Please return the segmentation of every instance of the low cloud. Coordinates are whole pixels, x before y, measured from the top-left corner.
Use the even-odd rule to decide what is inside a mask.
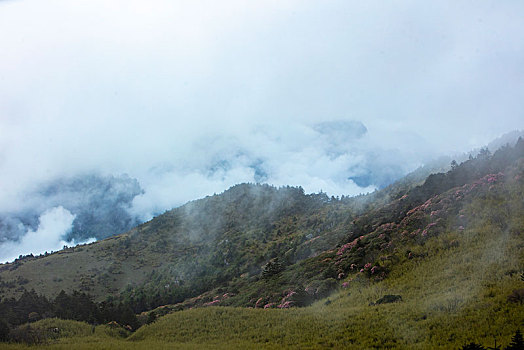
[[[523,2],[465,4],[449,1],[427,3],[336,0],[327,4],[312,1],[165,1],[79,1],[53,0],[42,2],[21,0],[0,2],[0,32],[10,34],[0,36],[0,147],[0,243],[10,244],[32,232],[38,232],[39,218],[48,210],[61,206],[76,217],[66,239],[103,238],[193,199],[220,192],[239,182],[266,182],[271,184],[301,186],[308,192],[324,191],[331,195],[353,195],[383,187],[437,155],[469,151],[508,131],[523,128],[523,95],[524,24],[520,15],[524,9]],[[55,183],[56,193],[45,192]]]
[[[383,143],[377,142],[384,130],[368,130],[362,122],[351,120],[334,120],[318,123],[289,123],[283,128],[279,128],[279,124],[261,124],[251,129],[222,131],[220,135],[202,135],[193,142],[193,149],[182,155],[173,155],[173,160],[150,167],[148,171],[136,175],[145,191],[133,200],[131,212],[145,220],[160,212],[196,198],[220,192],[235,184],[243,182],[262,182],[280,186],[290,185],[301,186],[309,193],[323,191],[331,195],[353,195],[369,192],[387,185],[419,166],[436,154],[424,143],[418,144],[407,138],[408,143],[383,147]]]
[[[20,254],[39,254],[59,250],[65,245],[74,245],[91,241],[95,239],[88,240],[84,242],[76,242],[73,240],[67,241],[63,239],[71,230],[75,216],[61,206],[44,211],[39,218],[39,223],[38,228],[34,231],[29,230],[16,241],[11,241],[3,243],[0,247],[0,261],[12,261],[17,258]]]

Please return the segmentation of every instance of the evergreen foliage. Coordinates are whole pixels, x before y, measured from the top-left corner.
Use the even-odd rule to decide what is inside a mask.
[[[509,350],[524,350],[524,340],[521,332],[519,331],[521,330],[517,330],[515,334],[512,338],[511,343],[504,349]]]
[[[486,349],[482,346],[473,342],[469,344],[462,347],[461,350],[484,350]]]

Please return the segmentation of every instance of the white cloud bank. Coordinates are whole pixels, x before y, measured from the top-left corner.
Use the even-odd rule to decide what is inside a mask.
[[[47,181],[90,173],[109,175],[127,174],[138,180],[145,193],[133,199],[131,213],[144,219],[191,199],[221,191],[238,182],[263,181],[278,185],[302,185],[308,193],[322,189],[331,194],[357,194],[374,188],[415,168],[431,156],[471,150],[513,129],[524,129],[524,20],[524,1],[435,2],[385,1],[251,1],[229,0],[220,1],[52,0],[47,1],[13,0],[0,2],[0,144],[0,213],[24,211],[26,195]],[[324,127],[337,121],[360,122],[368,129],[365,134],[339,133],[336,127]]]
[[[0,261],[12,261],[21,255],[32,254],[41,254],[46,252],[57,251],[61,249],[64,245],[73,246],[77,244],[88,243],[94,241],[94,239],[90,239],[84,242],[65,241],[63,238],[71,229],[75,216],[61,206],[46,210],[40,217],[37,231],[29,231],[17,241],[9,241],[0,245]]]

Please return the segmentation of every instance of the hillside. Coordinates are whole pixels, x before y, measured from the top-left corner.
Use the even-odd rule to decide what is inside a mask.
[[[289,347],[372,347],[376,346],[430,348],[447,348],[475,340],[487,344],[496,337],[506,343],[524,319],[519,290],[523,290],[522,230],[524,226],[524,141],[520,140],[514,147],[504,147],[492,155],[485,151],[445,173],[431,175],[422,184],[403,181],[369,195],[351,198],[329,198],[324,194],[305,195],[301,188],[284,187],[279,189],[265,185],[238,185],[221,194],[195,201],[170,211],[126,233],[106,240],[40,257],[26,257],[0,267],[1,297],[19,297],[27,289],[54,299],[62,289],[69,293],[78,290],[89,292],[97,301],[110,300],[121,302],[147,318],[177,311],[139,329],[131,338],[137,346],[153,339],[183,344],[221,343],[240,348],[247,344]],[[229,308],[240,306],[261,310]],[[223,332],[226,322],[231,333]],[[298,310],[293,307],[312,305]]]

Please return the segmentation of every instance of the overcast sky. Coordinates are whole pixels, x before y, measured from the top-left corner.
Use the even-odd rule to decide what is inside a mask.
[[[524,1],[301,1],[101,0],[0,0],[0,183],[1,189],[0,212],[22,208],[21,193],[43,181],[83,173],[124,174],[137,178],[145,193],[135,199],[132,211],[144,219],[191,199],[222,191],[234,183],[262,181],[278,185],[301,185],[310,193],[321,189],[331,194],[356,194],[374,189],[390,178],[414,169],[430,157],[467,151],[485,144],[504,133],[524,127]],[[356,184],[351,176],[372,176],[374,183]]]

